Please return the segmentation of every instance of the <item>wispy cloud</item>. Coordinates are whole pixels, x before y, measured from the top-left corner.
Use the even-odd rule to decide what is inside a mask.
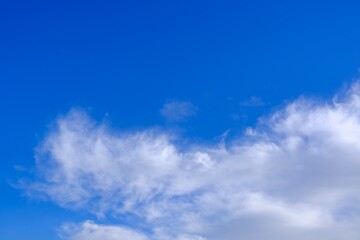
[[[191,102],[187,101],[172,101],[165,104],[164,105],[160,111],[161,115],[169,121],[174,122],[182,122],[186,120],[190,117],[195,115],[197,110],[196,108]]]
[[[245,101],[241,102],[240,101],[240,106],[249,107],[257,107],[264,106],[265,104],[265,103],[262,98],[254,96],[251,97],[251,98]]]
[[[91,221],[86,221],[80,224],[64,224],[61,229],[61,233],[65,239],[76,240],[120,240],[124,239],[125,240],[129,239],[134,240],[148,240],[146,235],[136,232],[128,228],[122,226],[112,225],[99,225]]]
[[[85,209],[100,216],[136,216],[138,220],[130,223],[137,230],[136,224],[150,228],[150,233],[135,233],[141,239],[173,239],[213,239],[236,240],[240,237],[248,240],[263,239],[292,240],[345,239],[356,239],[360,234],[359,226],[360,222],[360,173],[360,85],[356,82],[342,98],[328,102],[318,102],[302,98],[289,104],[262,121],[261,126],[250,128],[237,140],[225,146],[221,144],[214,146],[191,144],[185,148],[169,133],[151,130],[124,133],[118,132],[92,120],[86,113],[75,110],[57,120],[55,129],[51,130],[38,148],[36,157],[39,180],[29,186],[30,190],[46,196],[54,202],[66,208]],[[110,226],[99,226],[91,222],[85,222],[72,235],[74,240],[82,240],[90,227],[101,233],[92,235],[94,240],[115,239],[101,234],[105,232],[123,240],[123,229]]]

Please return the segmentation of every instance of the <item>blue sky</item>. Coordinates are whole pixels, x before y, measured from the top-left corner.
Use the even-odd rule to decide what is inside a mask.
[[[259,225],[268,227],[261,232],[278,239],[284,238],[317,239],[327,235],[316,228],[334,229],[331,236],[335,239],[346,231],[352,237],[360,233],[351,227],[357,224],[360,214],[356,172],[350,170],[360,170],[356,157],[359,138],[356,134],[360,124],[357,105],[359,90],[357,82],[360,64],[359,1],[317,1],[105,1],[14,1],[0,2],[0,105],[1,109],[0,234],[6,240],[36,239],[41,240],[60,239],[62,234],[72,240],[90,239],[86,232],[94,229],[92,240],[104,240],[110,233],[117,239],[238,239],[239,234],[253,240]],[[308,198],[298,196],[287,188],[268,184],[275,181],[286,183],[295,174],[305,177],[292,181],[292,188],[307,189]],[[280,224],[285,221],[294,223],[284,232],[266,222],[270,217]],[[207,227],[215,225],[227,230],[228,235],[221,235],[221,231],[209,231]],[[327,155],[326,150],[334,152],[345,164]],[[252,173],[242,178],[242,163]],[[217,211],[204,210],[198,199]],[[303,166],[304,173],[292,172],[296,166]],[[231,203],[235,204],[234,210],[225,209],[225,205]],[[275,177],[265,169],[277,169]],[[333,182],[321,174],[336,176]],[[320,171],[320,166],[328,166],[325,174]],[[309,159],[321,159],[314,166]],[[325,196],[332,196],[333,202],[325,201]],[[272,163],[264,167],[260,163],[268,161]],[[264,173],[265,179],[258,177],[258,172]],[[190,175],[195,177],[192,181],[186,182]],[[300,221],[314,223],[310,227]],[[186,202],[190,208],[180,208]],[[221,216],[226,220],[213,221]],[[226,173],[230,165],[234,170]],[[157,192],[155,197],[147,191]],[[239,210],[239,215],[229,214]],[[315,196],[313,192],[324,193]]]

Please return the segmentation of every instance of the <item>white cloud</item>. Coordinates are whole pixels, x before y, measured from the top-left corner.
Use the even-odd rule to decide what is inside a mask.
[[[357,239],[360,234],[359,226],[360,220],[360,84],[354,84],[341,99],[337,97],[331,102],[317,102],[301,98],[273,114],[253,129],[247,130],[247,134],[229,144],[216,146],[192,145],[185,147],[178,144],[175,137],[168,133],[151,130],[125,133],[120,133],[92,120],[83,112],[75,110],[57,120],[55,129],[51,130],[37,150],[37,168],[41,179],[30,186],[31,190],[45,195],[63,207],[88,210],[100,216],[134,216],[137,220],[130,223],[137,228],[136,224],[152,229],[152,234],[147,234],[148,239],[212,239],[235,240],[240,238],[249,240],[260,239],[295,240],[306,239],[310,240],[327,239],[331,240],[346,239]],[[76,238],[81,231],[73,234]],[[92,239],[105,240],[100,237]]]
[[[113,226],[99,225],[90,221],[86,221],[78,225],[74,224],[67,224],[63,225],[61,231],[65,238],[71,240],[146,240],[148,239],[145,235],[136,232],[127,228],[119,226]]]
[[[150,238],[143,233],[135,231],[123,226],[115,225],[103,225],[97,224],[90,220],[77,224],[69,223],[62,225],[59,232],[61,239],[72,240],[149,240]],[[166,239],[183,240],[206,240],[199,236],[186,234],[175,236],[170,236],[163,233],[160,230],[153,235],[152,239],[162,240]]]
[[[191,102],[187,101],[181,102],[183,101],[172,101],[165,104],[164,105],[160,111],[161,115],[169,121],[174,122],[182,122],[186,120],[190,117],[195,115],[196,113],[196,108]]]

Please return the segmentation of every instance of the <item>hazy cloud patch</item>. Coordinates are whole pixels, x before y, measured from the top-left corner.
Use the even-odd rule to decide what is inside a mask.
[[[264,102],[262,98],[254,96],[251,97],[251,98],[245,101],[241,102],[240,101],[240,106],[247,107],[258,107],[263,106],[267,103]]]
[[[182,122],[195,115],[196,115],[197,109],[191,102],[187,101],[172,101],[167,103],[161,108],[160,112],[163,117],[167,120],[171,122]]]

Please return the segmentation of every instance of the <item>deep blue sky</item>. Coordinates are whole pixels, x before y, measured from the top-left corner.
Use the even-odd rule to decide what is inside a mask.
[[[14,170],[15,164],[30,168],[34,165],[34,149],[46,131],[47,127],[58,114],[65,113],[72,107],[80,107],[88,110],[95,119],[102,119],[107,115],[112,125],[119,129],[140,128],[151,126],[176,127],[182,129],[185,136],[203,141],[213,140],[227,130],[242,131],[246,126],[254,125],[257,117],[268,114],[275,107],[302,94],[320,97],[330,96],[347,81],[357,77],[360,64],[360,1],[352,1],[244,1],[20,1],[0,1],[0,107],[1,111],[0,224],[0,237],[5,240],[43,240],[56,239],[54,229],[64,222],[82,220],[88,217],[85,213],[75,213],[61,209],[50,203],[31,200],[8,184],[29,173]],[[197,115],[188,122],[173,126],[165,121],[158,112],[165,102],[172,101],[190,101],[198,108]],[[261,98],[265,104],[258,107],[241,106],[252,97]]]

